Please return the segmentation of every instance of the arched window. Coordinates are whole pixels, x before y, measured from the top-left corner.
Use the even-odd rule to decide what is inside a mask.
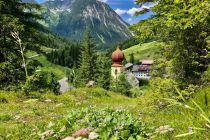
[[[117,75],[118,74],[118,70],[116,68],[115,70],[115,75]]]

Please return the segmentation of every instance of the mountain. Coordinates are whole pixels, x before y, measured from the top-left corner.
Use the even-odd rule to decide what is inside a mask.
[[[128,28],[129,25],[124,21],[122,19],[118,14],[105,3],[101,2],[97,0],[51,0],[41,4],[45,7],[43,13],[46,20],[43,24],[47,26],[49,30],[70,39],[82,40],[84,32],[88,28],[90,28],[97,44],[102,46],[107,47],[122,41],[129,39],[132,35]]]

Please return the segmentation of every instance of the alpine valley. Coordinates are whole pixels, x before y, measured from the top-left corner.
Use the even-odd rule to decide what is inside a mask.
[[[44,25],[51,31],[67,38],[81,41],[84,33],[88,27],[91,31],[97,45],[100,46],[107,47],[117,43],[121,42],[130,38],[132,34],[128,29],[129,25],[124,21],[122,19],[114,10],[110,8],[107,4],[97,0],[55,0],[51,1],[48,1],[42,4],[44,8],[43,9],[43,13],[45,20],[42,24]]]

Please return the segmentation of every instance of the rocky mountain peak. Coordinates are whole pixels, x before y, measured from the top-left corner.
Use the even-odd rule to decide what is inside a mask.
[[[120,16],[116,14],[114,10],[110,8],[107,4],[97,0],[51,0],[43,4],[45,10],[43,13],[46,18],[47,24],[50,30],[68,38],[80,40],[83,38],[83,35],[87,27],[91,29],[94,37],[98,45],[104,46],[106,47],[117,43],[127,39],[131,37],[131,33],[128,29],[128,24],[122,20]]]

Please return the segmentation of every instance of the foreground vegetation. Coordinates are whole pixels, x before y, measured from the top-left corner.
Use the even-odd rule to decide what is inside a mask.
[[[62,139],[66,137],[71,136],[77,131],[83,128],[95,133],[100,136],[94,139],[106,139],[110,138],[115,139],[140,139],[154,137],[154,139],[175,139],[175,137],[179,136],[183,139],[198,139],[202,140],[210,137],[209,128],[208,126],[210,122],[207,118],[210,114],[209,110],[210,104],[208,103],[210,100],[209,87],[195,94],[194,101],[199,105],[200,109],[190,100],[184,103],[170,102],[164,109],[158,101],[162,100],[150,91],[138,98],[129,98],[125,96],[98,88],[83,88],[75,90],[59,96],[55,96],[54,94],[43,94],[35,92],[28,97],[24,96],[20,93],[14,92],[10,92],[0,91],[0,139],[39,139],[44,136],[47,139]],[[157,129],[158,127],[168,125],[171,127],[165,130]],[[52,132],[45,136],[43,132],[51,132]],[[202,115],[206,116],[206,120]],[[182,136],[183,133],[188,133]],[[82,137],[87,137],[86,134]],[[120,133],[116,133],[117,130]]]

